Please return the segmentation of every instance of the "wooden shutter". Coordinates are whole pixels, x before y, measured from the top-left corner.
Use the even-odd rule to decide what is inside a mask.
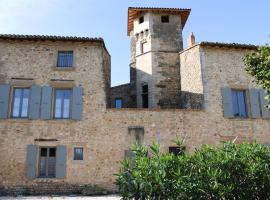
[[[267,95],[265,91],[261,89],[260,92],[260,99],[261,103],[262,117],[265,118],[270,118],[270,110],[265,107],[267,104],[268,106],[268,102],[265,98],[266,96]]]
[[[6,119],[8,116],[8,110],[9,100],[10,86],[8,85],[0,85],[0,119]]]
[[[30,106],[29,119],[39,119],[40,113],[40,109],[41,93],[41,87],[39,86],[32,86],[31,89]]]
[[[261,117],[260,106],[259,94],[259,90],[255,89],[250,89],[249,91],[250,99],[251,113],[251,117],[254,118],[259,118]]]
[[[42,88],[41,106],[41,113],[40,115],[41,119],[51,119],[51,110],[52,94],[52,88],[48,86],[45,86],[43,87]]]
[[[27,152],[26,165],[27,163],[26,169],[27,167],[26,172],[27,178],[32,179],[36,178],[36,176],[37,168],[36,170],[37,163],[38,147],[35,145],[28,145],[27,148]]]
[[[231,89],[227,87],[226,88],[222,88],[221,90],[222,98],[223,107],[224,117],[227,118],[232,118],[234,117],[233,110],[232,93]]]
[[[75,120],[81,120],[82,118],[82,108],[83,104],[82,99],[83,92],[82,87],[74,87],[73,89],[72,98],[73,96],[72,101],[72,119]]]
[[[57,146],[56,153],[56,178],[65,178],[66,176],[66,163],[67,151],[65,146]]]

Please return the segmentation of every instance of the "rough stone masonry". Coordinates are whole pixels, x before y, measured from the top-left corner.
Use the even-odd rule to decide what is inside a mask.
[[[264,92],[245,71],[242,59],[245,54],[256,49],[255,45],[216,43],[207,42],[195,43],[183,50],[182,31],[191,9],[141,8],[129,8],[128,21],[128,34],[131,39],[131,83],[111,88],[110,57],[103,40],[99,38],[90,38],[19,35],[0,35],[0,159],[0,194],[49,194],[80,193],[84,185],[97,185],[111,191],[116,191],[114,174],[118,172],[122,160],[127,156],[132,144],[137,141],[145,145],[157,142],[161,145],[162,151],[167,152],[169,148],[176,145],[172,142],[177,138],[185,138],[186,151],[192,151],[204,144],[218,146],[220,142],[237,138],[237,142],[254,141],[264,144],[270,143],[270,111],[265,109]],[[122,108],[115,109],[117,99],[117,105]]]

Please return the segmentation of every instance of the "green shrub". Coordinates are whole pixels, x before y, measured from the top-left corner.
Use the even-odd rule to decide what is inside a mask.
[[[177,156],[167,153],[163,154],[159,152],[159,146],[155,144],[151,146],[149,152],[146,147],[136,146],[133,150],[135,155],[133,160],[124,160],[120,171],[117,175],[116,184],[123,199],[211,199],[270,199],[270,157],[268,148],[262,145],[254,143],[250,144],[246,143],[240,144],[229,143],[225,143],[219,148],[214,148],[209,146],[205,146],[191,154],[185,154]]]

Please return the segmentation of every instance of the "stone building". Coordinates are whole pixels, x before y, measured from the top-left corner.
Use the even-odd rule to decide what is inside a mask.
[[[110,87],[110,56],[102,39],[94,38],[18,35],[0,35],[0,159],[0,194],[21,194],[78,193],[84,185],[88,184],[101,186],[109,190],[115,190],[114,175],[119,169],[121,162],[129,153],[131,145],[136,141],[146,145],[156,142],[160,144],[162,151],[176,151],[173,141],[177,138],[185,138],[186,151],[192,151],[203,144],[218,146],[220,142],[237,138],[237,142],[248,141],[256,141],[263,144],[270,143],[270,112],[264,107],[266,103],[264,92],[244,70],[243,55],[256,49],[254,45],[217,43],[207,42],[195,43],[194,36],[190,36],[190,46],[183,50],[182,30],[190,12],[188,9],[142,8],[129,8],[128,25],[128,34],[131,39],[131,83],[114,87]]]

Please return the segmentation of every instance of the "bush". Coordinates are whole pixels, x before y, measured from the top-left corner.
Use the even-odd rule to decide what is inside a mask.
[[[254,143],[250,144],[246,143],[240,144],[229,143],[225,143],[219,148],[215,148],[208,146],[204,146],[192,154],[185,154],[177,156],[169,153],[160,153],[158,144],[151,145],[149,152],[146,147],[136,146],[133,150],[135,155],[133,160],[124,160],[116,181],[120,193],[123,199],[204,199],[270,199],[270,160],[269,149],[262,145]]]

